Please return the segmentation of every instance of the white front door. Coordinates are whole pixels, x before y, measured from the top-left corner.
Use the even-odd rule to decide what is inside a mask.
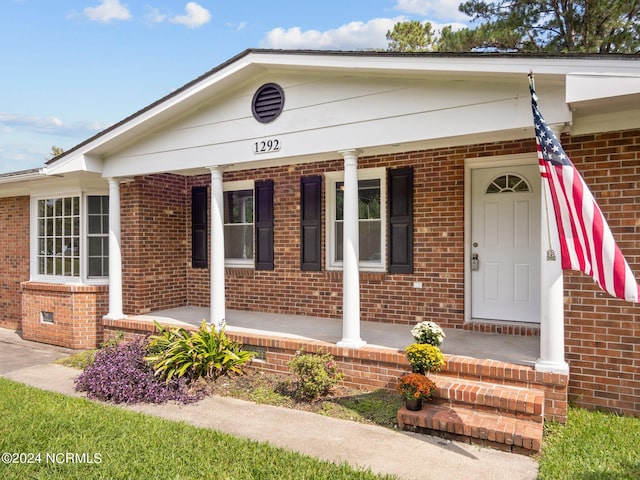
[[[537,165],[520,165],[509,167],[483,168],[473,169],[471,175],[472,204],[471,215],[471,286],[472,290],[471,315],[473,319],[483,319],[539,323],[540,309],[540,177]]]

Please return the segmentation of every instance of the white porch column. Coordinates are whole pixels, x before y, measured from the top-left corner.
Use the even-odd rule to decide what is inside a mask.
[[[547,181],[543,177],[542,182],[541,220],[541,285],[540,356],[535,365],[536,370],[544,372],[569,373],[569,367],[565,359],[564,326],[564,301],[563,274],[561,264],[559,239],[553,204]],[[560,129],[554,129],[555,135],[560,139]],[[554,256],[548,249],[553,251]]]
[[[343,338],[337,345],[342,347],[359,348],[366,344],[360,337],[360,296],[359,273],[359,228],[357,160],[359,151],[355,150],[342,151],[344,159],[344,208],[343,231]]]
[[[225,261],[224,238],[223,187],[222,172],[217,166],[210,167],[211,175],[211,197],[210,264],[210,322],[218,332],[225,325]]]
[[[121,232],[120,191],[120,180],[113,178],[109,178],[109,232],[108,236],[109,240],[109,311],[105,318],[112,319],[120,319],[124,318],[122,292],[123,288],[122,273]]]

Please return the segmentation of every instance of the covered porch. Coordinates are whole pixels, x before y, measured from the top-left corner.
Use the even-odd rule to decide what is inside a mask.
[[[336,344],[342,339],[342,321],[337,319],[233,310],[226,309],[226,331],[237,333],[252,333],[289,338],[318,341]],[[540,336],[507,335],[475,332],[461,329],[445,328],[446,338],[441,348],[446,355],[464,356],[480,359],[486,359],[533,367],[538,359],[540,350]],[[411,326],[407,325],[365,321],[360,321],[361,338],[368,346],[385,348],[395,350],[401,350],[414,341],[410,332]],[[198,327],[202,321],[210,322],[210,308],[186,306],[127,317],[129,321],[151,322],[156,321],[164,325],[191,326]]]
[[[411,412],[402,407],[397,414],[399,427],[526,454],[533,454],[540,450],[544,420],[566,421],[568,374],[537,371],[535,366],[539,356],[540,336],[507,335],[448,328],[442,349],[445,354],[446,366],[444,370],[429,376],[437,385],[434,401],[418,412]],[[226,309],[226,332],[229,337],[242,343],[245,349],[257,352],[251,367],[268,372],[287,373],[289,361],[299,352],[332,354],[344,375],[344,384],[361,390],[394,389],[400,377],[411,369],[403,350],[413,341],[410,325],[360,321],[361,335],[364,345],[357,348],[341,346],[342,321],[338,319],[232,310]],[[103,319],[105,338],[112,338],[119,330],[128,336],[149,334],[155,331],[155,323],[194,329],[204,320],[209,321],[209,308],[185,306],[117,319]]]

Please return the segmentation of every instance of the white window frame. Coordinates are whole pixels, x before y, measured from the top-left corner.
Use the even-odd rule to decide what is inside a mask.
[[[326,207],[325,218],[325,242],[326,270],[341,271],[343,268],[343,261],[339,261],[335,260],[335,239],[336,231],[335,227],[336,213],[336,183],[344,181],[344,171],[336,172],[325,172],[325,203]],[[387,201],[386,168],[381,167],[377,168],[358,169],[358,180],[366,180],[377,179],[380,181],[381,207],[381,256],[380,261],[369,261],[359,260],[359,266],[360,271],[378,272],[386,272],[387,268],[386,254],[387,250],[386,240],[387,220]]]
[[[229,259],[225,257],[225,267],[232,268],[255,268],[255,189],[254,180],[238,180],[240,181],[223,182],[223,192],[246,190],[252,190],[254,193],[253,197],[254,207],[254,216],[253,223],[254,227],[253,250],[253,258],[249,259]],[[224,195],[223,200],[224,202]]]
[[[104,190],[80,191],[75,191],[54,191],[31,197],[30,214],[30,280],[40,282],[58,284],[73,284],[104,285],[108,284],[108,277],[88,277],[88,237],[87,196],[108,196],[108,191]],[[39,273],[38,248],[39,244],[38,217],[38,202],[43,200],[73,197],[79,197],[80,237],[80,261],[79,276],[45,275]]]

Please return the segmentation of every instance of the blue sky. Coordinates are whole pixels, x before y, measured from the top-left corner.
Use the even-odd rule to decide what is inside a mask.
[[[431,21],[434,26],[465,23],[468,19],[456,9],[461,0],[327,0],[308,2],[301,0],[62,0],[0,0],[0,173],[39,167],[48,159],[53,144],[67,150],[101,130],[149,104],[248,48],[361,50],[387,47],[385,35],[395,22],[408,20]]]

